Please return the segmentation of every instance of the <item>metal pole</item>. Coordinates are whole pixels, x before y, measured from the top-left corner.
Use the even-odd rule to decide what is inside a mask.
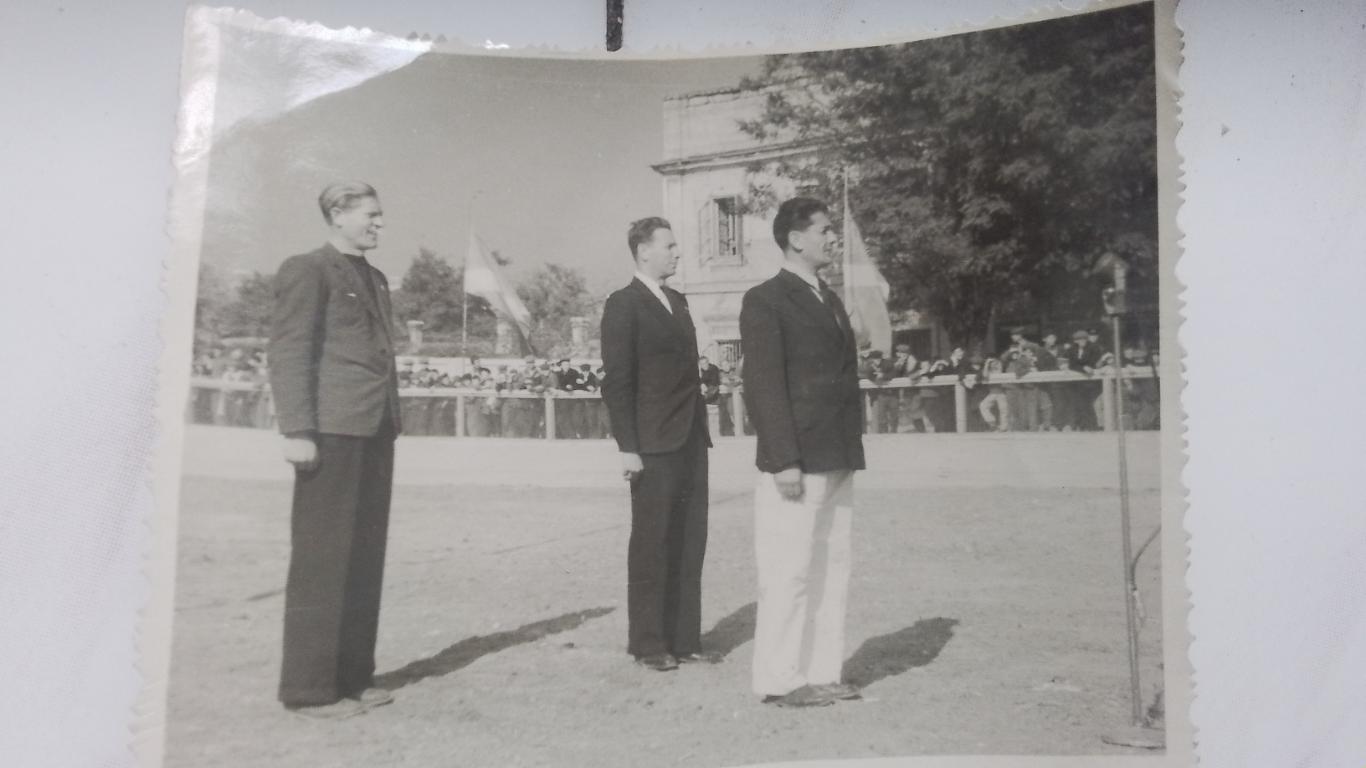
[[[1145,724],[1142,707],[1138,657],[1138,631],[1133,600],[1136,589],[1132,559],[1131,527],[1124,413],[1122,334],[1121,330],[1122,316],[1116,313],[1112,318],[1115,361],[1114,365],[1115,427],[1118,439],[1118,452],[1124,582],[1131,692],[1132,724],[1138,728]]]

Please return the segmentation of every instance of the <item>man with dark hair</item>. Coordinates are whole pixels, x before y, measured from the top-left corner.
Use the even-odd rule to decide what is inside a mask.
[[[283,654],[279,699],[288,709],[311,717],[344,718],[393,700],[389,693],[373,687],[374,658],[390,504],[395,440],[401,421],[388,286],[382,273],[366,262],[365,253],[376,247],[383,222],[378,196],[368,184],[348,182],[325,188],[318,200],[329,230],[327,243],[312,252],[288,258],[278,270],[269,354],[271,383],[286,459],[295,467],[290,564],[285,594]]]
[[[635,279],[606,300],[601,327],[603,368],[602,394],[621,457],[624,478],[630,483],[632,520],[628,557],[628,650],[642,666],[659,671],[675,669],[679,663],[713,661],[700,647],[701,577],[707,534],[709,437],[698,369],[696,332],[683,295],[661,284],[676,271],[679,251],[667,220],[651,217],[631,224],[627,238],[636,266]]]
[[[854,471],[864,468],[857,346],[843,303],[816,274],[830,263],[838,240],[824,204],[806,197],[783,202],[774,220],[774,235],[786,258],[777,275],[746,292],[739,319],[743,354],[743,395],[757,434],[755,540],[759,587],[754,649],[753,690],[768,702],[784,706],[820,706],[860,696],[856,689],[841,682],[847,590],[850,577],[850,542]]]
[[[1076,429],[1092,431],[1100,428],[1092,406],[1093,402],[1102,394],[1102,384],[1094,379],[1103,351],[1091,338],[1092,333],[1082,329],[1073,333],[1073,345],[1066,351],[1065,362],[1068,369],[1087,376],[1088,380],[1081,383],[1068,385],[1076,388],[1070,391],[1073,425]]]
[[[556,437],[563,439],[578,438],[583,436],[582,402],[566,398],[556,404]],[[556,367],[552,372],[555,389],[564,392],[572,392],[580,389],[580,376],[578,370],[573,367],[570,359],[564,358],[558,361]]]
[[[721,372],[719,367],[711,363],[705,356],[699,358],[698,363],[699,375],[705,402],[709,405],[717,403],[719,399],[721,380]]]

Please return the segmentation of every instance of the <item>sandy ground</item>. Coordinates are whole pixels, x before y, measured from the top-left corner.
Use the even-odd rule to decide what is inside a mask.
[[[719,467],[713,495],[704,598],[704,647],[726,654],[722,664],[661,674],[639,669],[626,654],[624,556],[629,526],[624,488],[574,470],[579,459],[602,445],[507,446],[434,438],[401,440],[399,464],[431,465],[431,455],[465,454],[461,476],[506,452],[545,460],[517,488],[489,474],[454,485],[412,469],[396,488],[378,655],[381,684],[396,692],[396,703],[351,720],[327,724],[287,715],[274,700],[280,654],[281,592],[287,565],[289,481],[272,468],[253,478],[247,468],[278,455],[263,432],[192,429],[183,488],[166,765],[245,768],[256,766],[726,766],[799,759],[929,754],[1123,754],[1099,735],[1127,723],[1129,710],[1116,493],[1105,485],[1096,455],[1114,442],[1097,435],[1016,436],[1014,443],[949,436],[903,436],[870,442],[873,469],[858,490],[845,675],[865,688],[865,700],[805,712],[764,707],[748,690],[755,583],[749,473],[741,466]],[[1139,577],[1146,611],[1141,644],[1146,697],[1153,696],[1161,660],[1157,545],[1143,559]],[[1142,542],[1159,518],[1154,435],[1136,443],[1135,538]],[[896,463],[918,454],[948,473],[899,471]],[[1075,465],[1078,482],[1020,469],[1044,463],[1058,476]],[[738,439],[713,455],[728,460],[753,448]]]

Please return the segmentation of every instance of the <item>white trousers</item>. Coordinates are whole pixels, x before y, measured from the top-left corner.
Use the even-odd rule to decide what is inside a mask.
[[[760,473],[755,496],[755,541],[759,586],[753,664],[753,692],[762,695],[782,695],[808,684],[840,683],[844,651],[844,629],[851,561],[850,538],[853,497],[853,470],[804,474],[804,496],[792,502],[780,496],[772,474]]]

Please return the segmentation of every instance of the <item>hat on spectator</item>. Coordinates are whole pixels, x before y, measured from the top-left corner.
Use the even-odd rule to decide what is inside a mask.
[[[1072,339],[1077,340],[1084,339],[1089,337],[1087,330],[1079,329],[1072,334]]]
[[[1024,335],[1025,331],[1026,330],[1024,326],[1014,326],[1009,329],[1009,333],[1013,336],[1014,335]]]

